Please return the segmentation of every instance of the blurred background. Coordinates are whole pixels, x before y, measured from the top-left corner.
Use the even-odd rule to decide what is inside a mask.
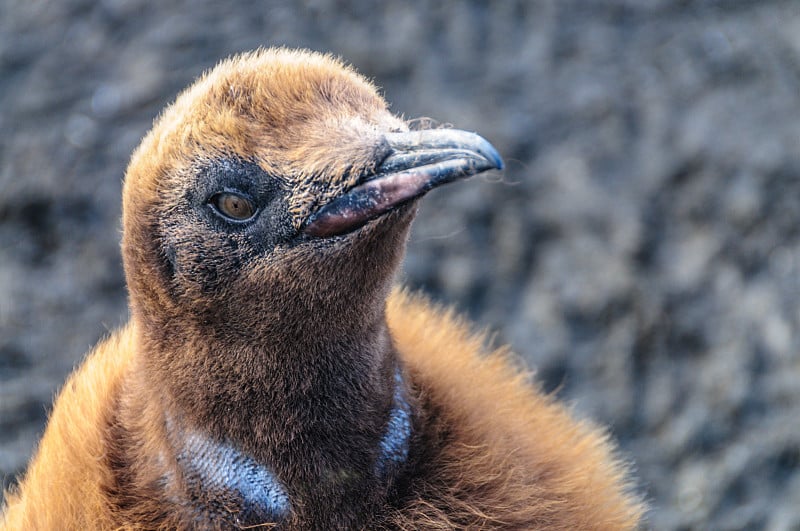
[[[508,165],[505,173],[434,191],[425,201],[413,231],[403,281],[462,311],[525,357],[545,387],[572,405],[577,415],[608,425],[626,457],[634,462],[641,492],[651,501],[648,527],[655,529],[800,529],[800,33],[800,2],[785,0],[592,0],[383,2],[323,0],[282,4],[270,1],[0,0],[0,477],[6,487],[22,471],[43,428],[51,399],[66,375],[93,344],[128,317],[119,250],[120,187],[129,155],[162,107],[199,74],[230,53],[271,45],[301,46],[340,55],[381,86],[394,111],[410,118],[424,116],[483,134],[501,151]]]

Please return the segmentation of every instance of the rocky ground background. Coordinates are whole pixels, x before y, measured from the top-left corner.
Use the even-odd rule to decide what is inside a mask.
[[[301,3],[113,0],[0,0],[0,477],[7,486],[23,468],[42,429],[54,391],[91,345],[127,318],[119,249],[120,184],[129,155],[160,109],[203,70],[230,53],[275,44],[308,47],[340,54],[382,87],[394,110],[408,117],[427,116],[481,133],[495,144],[508,162],[504,174],[438,190],[425,201],[414,230],[404,273],[405,282],[459,308],[520,352],[537,371],[545,387],[573,404],[577,414],[609,425],[623,452],[635,462],[641,490],[652,503],[648,526],[657,529],[800,529],[800,23],[800,3],[793,0],[595,0],[383,2],[317,0]]]

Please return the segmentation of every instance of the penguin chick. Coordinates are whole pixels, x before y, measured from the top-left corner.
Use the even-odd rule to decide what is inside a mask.
[[[98,346],[68,380],[57,399],[39,448],[18,488],[7,494],[3,529],[221,529],[267,527],[286,529],[630,529],[636,527],[643,506],[630,492],[625,471],[602,430],[572,418],[566,409],[535,388],[506,351],[484,353],[485,339],[449,313],[392,286],[419,197],[436,186],[503,166],[495,149],[480,136],[456,130],[409,131],[407,123],[392,115],[372,84],[335,59],[310,52],[271,48],[231,58],[207,73],[163,113],[133,155],[124,181],[122,249],[131,310],[130,323]]]

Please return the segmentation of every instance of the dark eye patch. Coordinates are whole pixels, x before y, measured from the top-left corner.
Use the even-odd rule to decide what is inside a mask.
[[[280,189],[277,180],[268,175],[260,166],[253,162],[236,159],[218,159],[207,163],[197,170],[194,185],[190,193],[190,201],[196,205],[209,204],[214,195],[229,192],[242,196],[252,202],[256,210],[262,203],[267,202]]]
[[[207,162],[195,170],[192,186],[187,191],[186,201],[195,214],[213,230],[238,234],[248,242],[247,246],[260,253],[267,252],[277,243],[290,241],[296,234],[288,208],[287,194],[291,192],[286,189],[281,178],[266,173],[256,162],[235,158],[219,158]]]

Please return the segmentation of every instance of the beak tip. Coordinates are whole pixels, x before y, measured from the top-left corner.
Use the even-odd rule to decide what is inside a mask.
[[[497,150],[492,144],[482,137],[474,133],[468,133],[468,135],[474,139],[475,151],[485,159],[489,165],[486,169],[489,170],[494,169],[499,170],[503,170],[505,167],[504,161]]]
[[[502,158],[498,152],[493,148],[490,153],[487,154],[491,157],[488,157],[489,162],[493,164],[493,168],[491,169],[502,170],[505,168],[505,164]]]

